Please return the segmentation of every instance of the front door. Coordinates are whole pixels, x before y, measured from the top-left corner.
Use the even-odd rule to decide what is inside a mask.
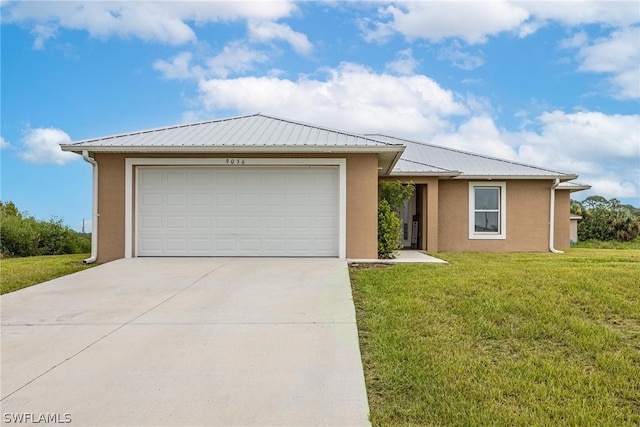
[[[405,202],[401,210],[402,228],[401,242],[402,246],[406,248],[417,247],[417,221],[413,220],[416,213],[416,195],[414,194],[410,199]]]

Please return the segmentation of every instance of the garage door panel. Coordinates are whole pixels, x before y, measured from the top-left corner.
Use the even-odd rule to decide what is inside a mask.
[[[197,230],[201,229],[206,230],[211,228],[213,222],[211,217],[207,216],[192,216],[191,219],[191,229],[193,230]]]
[[[213,242],[211,238],[195,238],[191,239],[191,249],[192,251],[197,252],[208,254],[212,253],[213,247]]]
[[[137,206],[136,251],[139,256],[338,256],[339,202],[338,167],[324,168],[265,167],[261,168],[181,167],[140,167],[138,171]]]
[[[179,254],[187,252],[187,242],[185,238],[167,238],[165,241],[167,251],[172,253]]]
[[[211,194],[205,193],[191,193],[190,196],[190,206],[197,208],[210,208],[212,204],[212,200],[213,198]]]
[[[188,207],[187,200],[187,195],[183,193],[170,193],[165,196],[164,202],[165,206],[170,207]]]
[[[162,206],[162,194],[158,193],[146,193],[141,196],[140,201],[140,207],[158,207]]]
[[[220,232],[224,232],[230,229],[235,229],[236,227],[237,218],[228,216],[216,216],[215,219],[215,227],[214,231]]]
[[[212,171],[206,171],[203,170],[199,171],[195,171],[189,174],[190,184],[191,188],[208,188],[212,185],[214,177]]]
[[[171,231],[187,231],[187,223],[188,221],[186,217],[182,216],[170,216],[166,218],[166,228]]]
[[[184,188],[185,184],[187,184],[187,172],[185,171],[167,170],[164,179],[167,187],[173,187]]]
[[[141,216],[140,226],[142,230],[162,230],[162,216]]]

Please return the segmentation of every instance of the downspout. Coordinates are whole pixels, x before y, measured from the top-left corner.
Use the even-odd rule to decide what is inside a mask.
[[[554,248],[554,239],[555,217],[555,191],[560,183],[560,179],[556,179],[550,190],[550,216],[549,227],[550,225],[549,232],[549,248],[550,252],[557,254],[563,254],[564,252]]]
[[[92,180],[93,184],[92,191],[92,223],[91,252],[91,257],[82,261],[86,264],[94,263],[97,259],[98,243],[98,169],[98,165],[94,158],[90,157],[87,150],[82,150],[82,156],[84,160],[92,165],[92,173],[93,171]]]

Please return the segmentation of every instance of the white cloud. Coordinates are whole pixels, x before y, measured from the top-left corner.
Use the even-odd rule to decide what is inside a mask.
[[[448,2],[432,1],[419,2],[415,1],[395,2],[391,5],[378,8],[378,19],[365,18],[358,21],[364,39],[368,42],[386,42],[394,33],[399,33],[409,40],[424,39],[434,42],[441,42],[450,38],[462,40],[469,44],[485,43],[489,37],[505,32],[513,32],[524,38],[534,33],[550,21],[554,21],[569,27],[588,24],[597,24],[609,27],[625,27],[640,22],[640,9],[635,1],[597,1],[589,0],[557,1],[517,1],[494,0],[490,1],[452,1]]]
[[[160,72],[164,78],[169,79],[184,80],[198,77],[197,70],[193,70],[191,67],[192,53],[188,52],[181,52],[169,61],[157,60],[153,63],[153,68]]]
[[[529,11],[530,14],[541,20],[553,20],[569,26],[575,26],[583,24],[603,24],[607,26],[624,26],[636,23],[640,21],[640,9],[636,1],[605,1],[583,0],[574,0],[570,1],[540,1],[518,2],[517,4]]]
[[[325,70],[328,76],[326,80],[317,80],[301,77],[296,81],[274,77],[247,77],[232,79],[217,79],[201,80],[199,84],[203,105],[208,111],[225,110],[234,110],[244,113],[263,112],[302,121],[323,124],[357,132],[384,132],[400,135],[421,135],[425,137],[440,132],[451,126],[446,117],[469,114],[466,107],[458,101],[452,92],[443,89],[433,80],[421,75],[399,77],[383,74],[377,74],[364,67],[354,64],[346,63],[337,68]]]
[[[0,149],[5,149],[10,147],[10,145],[4,138],[0,136]]]
[[[501,132],[496,126],[493,120],[488,115],[480,115],[471,118],[459,126],[455,131],[434,136],[434,138],[427,142],[447,147],[476,153],[483,154],[510,160],[517,160],[517,154],[515,149],[505,142],[502,137]]]
[[[477,53],[472,53],[463,51],[458,41],[454,41],[451,45],[441,48],[438,55],[438,59],[449,61],[454,67],[469,71],[484,65],[485,61],[484,56],[481,51]]]
[[[470,44],[486,42],[488,36],[499,34],[500,32],[516,30],[529,17],[529,13],[517,4],[512,4],[505,1],[475,2],[452,2],[399,2],[379,10],[380,20],[367,22],[363,29],[365,41],[382,41],[394,32],[402,33],[408,40],[427,39],[433,42],[439,42],[448,38],[460,38]]]
[[[22,140],[22,146],[18,154],[20,158],[31,163],[51,163],[61,165],[79,158],[77,154],[62,151],[59,144],[71,142],[71,138],[64,131],[54,128],[38,128],[27,130]]]
[[[577,56],[581,63],[579,67],[580,71],[599,73],[606,73],[610,75],[609,80],[613,96],[622,99],[635,99],[640,98],[640,27],[631,27],[615,31],[605,38],[601,38],[588,45],[582,45],[579,50]]]
[[[269,56],[265,53],[254,49],[240,41],[233,41],[224,47],[218,54],[208,57],[199,57],[198,59],[203,65],[194,64],[194,55],[189,52],[182,52],[172,58],[168,61],[160,60],[156,60],[153,64],[153,68],[160,72],[163,78],[177,80],[200,79],[211,77],[227,78],[230,74],[241,74],[253,70],[255,64],[269,62]]]
[[[637,184],[637,179],[640,179],[640,173],[637,169],[635,175],[636,179],[635,183],[630,181],[620,181],[618,176],[610,173],[604,176],[592,177],[588,184],[592,186],[592,189],[584,193],[580,193],[580,198],[585,199],[589,194],[604,195],[607,199],[616,198],[638,198],[640,194]]]
[[[48,39],[53,38],[56,34],[56,30],[54,26],[40,24],[36,24],[32,29],[31,33],[35,35],[35,39],[33,44],[33,48],[39,50],[44,49],[45,43]]]
[[[398,52],[397,58],[393,61],[386,64],[385,69],[390,72],[400,75],[410,75],[414,74],[415,70],[419,63],[413,56],[411,48]]]
[[[559,47],[563,49],[577,49],[585,46],[588,42],[588,34],[584,31],[580,31],[569,38],[563,40],[559,43]]]
[[[143,40],[173,45],[177,45],[195,41],[196,35],[189,23],[202,24],[210,22],[232,21],[242,19],[252,19],[275,20],[289,15],[297,8],[292,1],[247,2],[161,1],[157,2],[135,1],[110,1],[104,2],[90,1],[66,2],[50,1],[42,2],[20,1],[3,4],[3,22],[34,24],[36,39],[33,46],[41,49],[47,39],[53,37],[59,28],[87,31],[91,36],[99,38],[120,37],[124,38],[133,37]]]
[[[241,42],[232,42],[223,48],[222,52],[206,60],[206,62],[210,75],[223,78],[227,78],[230,73],[244,73],[253,69],[254,64],[259,63],[264,63],[269,61],[269,57],[263,52],[255,50]]]
[[[254,41],[267,42],[274,40],[282,40],[290,44],[295,51],[300,54],[307,55],[311,53],[313,49],[313,45],[309,41],[306,35],[292,30],[289,25],[266,21],[248,22],[248,31],[250,39]]]
[[[580,174],[580,180],[590,184],[608,198],[615,197],[637,197],[640,193],[640,115],[609,115],[599,112],[588,112],[567,113],[560,111],[542,113],[537,119],[540,130],[536,132],[526,131],[504,135],[505,140],[518,148],[520,160],[569,173]]]

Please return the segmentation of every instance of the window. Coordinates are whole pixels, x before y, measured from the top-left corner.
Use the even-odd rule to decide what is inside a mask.
[[[506,182],[471,182],[469,185],[469,239],[506,239]]]

